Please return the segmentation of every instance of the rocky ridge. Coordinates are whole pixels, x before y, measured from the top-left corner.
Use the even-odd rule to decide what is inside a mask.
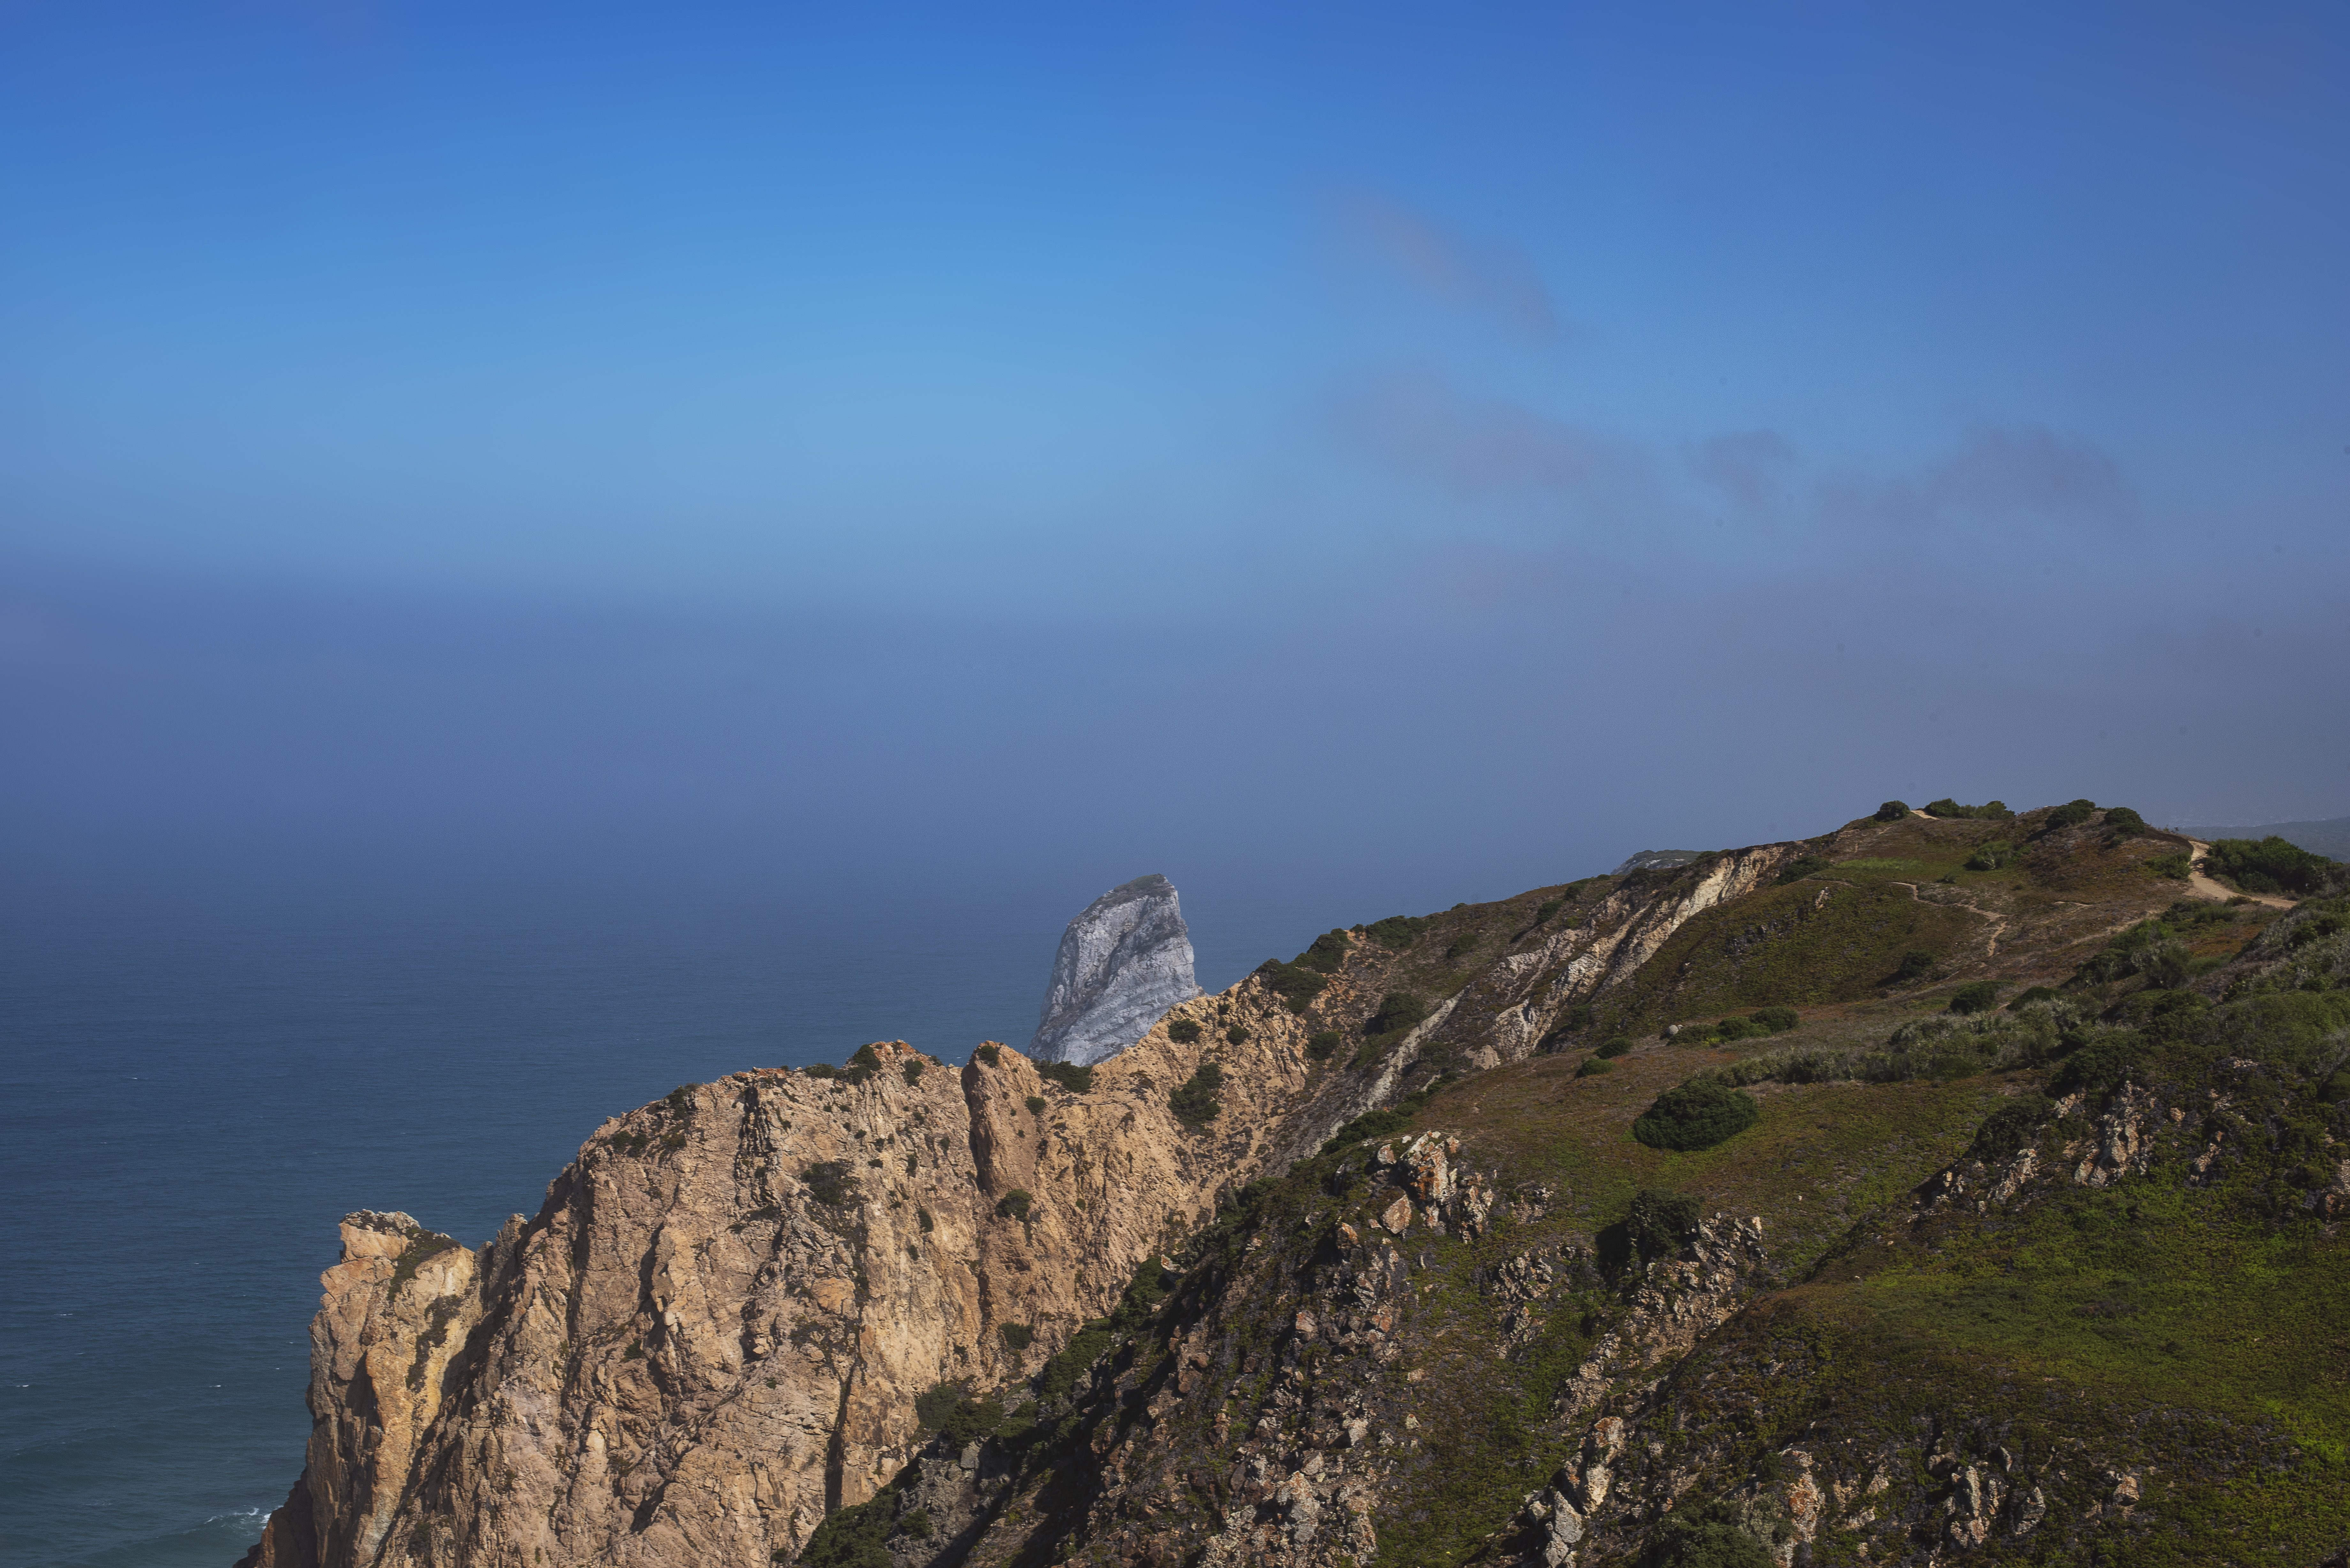
[[[1201,994],[1194,974],[1194,956],[1175,889],[1164,877],[1153,874],[1127,883],[1102,895],[1070,921],[1058,946],[1040,1023],[1027,1052],[1035,1060],[1087,1065],[1103,1060],[1137,1043],[1152,1023],[1173,1007]]]

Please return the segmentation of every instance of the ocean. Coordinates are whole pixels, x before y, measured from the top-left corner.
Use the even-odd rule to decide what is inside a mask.
[[[514,1212],[535,1213],[548,1182],[602,1119],[689,1083],[753,1065],[839,1061],[866,1040],[902,1038],[958,1064],[981,1038],[1027,1042],[1062,926],[1093,894],[1147,868],[1117,867],[1094,888],[839,900],[665,886],[648,892],[488,879],[435,889],[384,882],[307,894],[236,883],[61,899],[12,888],[0,906],[0,1172],[7,1288],[0,1297],[0,1560],[14,1565],[228,1565],[252,1542],[302,1466],[308,1324],[345,1211],[393,1208],[476,1245]],[[1284,957],[1330,921],[1318,898],[1227,898],[1232,916],[1209,924],[1186,889],[1203,984],[1222,987],[1278,948]]]

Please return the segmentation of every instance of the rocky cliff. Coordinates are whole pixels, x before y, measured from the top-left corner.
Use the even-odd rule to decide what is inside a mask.
[[[1090,1065],[1133,1045],[1167,1010],[1201,994],[1194,976],[1194,955],[1174,888],[1163,876],[1150,875],[1122,885],[1099,897],[1067,925],[1057,950],[1040,1023],[1027,1053],[1036,1060]]]
[[[2350,901],[2199,903],[2169,875],[2170,838],[2045,812],[2007,821],[1900,819],[1331,932],[1218,996],[1189,999],[1089,1074],[986,1045],[961,1070],[880,1044],[840,1069],[756,1070],[681,1090],[599,1128],[531,1218],[472,1252],[397,1212],[350,1215],[315,1326],[308,1465],[251,1560],[274,1565],[772,1563],[815,1568],[1498,1564],[1937,1563],[1950,1561],[2317,1562],[2350,1533],[2350,1471],[2327,1437],[2350,1405],[2340,1345],[2350,1286]],[[1685,1149],[1631,1136],[1693,1085],[1750,1108]]]

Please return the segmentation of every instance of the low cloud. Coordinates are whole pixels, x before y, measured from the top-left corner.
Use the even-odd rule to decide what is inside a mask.
[[[1718,435],[1703,442],[1690,457],[1690,468],[1700,479],[1724,492],[1744,506],[1760,508],[1776,500],[1796,458],[1793,448],[1774,431],[1762,430]]]
[[[1908,530],[1962,522],[1984,525],[2027,523],[2060,514],[2078,522],[2100,517],[2118,524],[2128,502],[2127,489],[2116,461],[2092,442],[2064,437],[2039,426],[1981,427],[1970,432],[1956,452],[1907,476],[1889,480],[1841,477],[1824,482],[1819,492],[1824,514],[1848,526],[1888,526]]]
[[[1531,337],[1556,337],[1562,328],[1547,290],[1529,262],[1511,250],[1473,246],[1423,215],[1377,193],[1357,192],[1343,200],[1340,210],[1348,233],[1418,286],[1438,297],[1481,311]]]
[[[1617,439],[1546,416],[1509,400],[1467,396],[1438,370],[1416,369],[1384,373],[1341,395],[1336,407],[1341,425],[1352,438],[1391,462],[1433,474],[1458,489],[1477,493],[1544,493],[1586,500],[1619,490],[1641,477],[1648,464],[1638,449]]]

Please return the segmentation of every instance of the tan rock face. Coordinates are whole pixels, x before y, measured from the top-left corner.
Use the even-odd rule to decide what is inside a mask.
[[[1142,1262],[1210,1217],[1220,1196],[1266,1168],[1274,1130],[1315,1100],[1316,1068],[1304,1052],[1305,1025],[1253,985],[1178,1010],[1203,1024],[1200,1042],[1178,1044],[1160,1025],[1076,1095],[1048,1082],[1019,1054],[996,1046],[957,1072],[899,1044],[872,1047],[869,1071],[838,1079],[767,1069],[695,1086],[604,1126],[554,1183],[536,1220],[515,1219],[479,1254],[430,1234],[403,1214],[352,1214],[313,1330],[312,1434],[304,1478],[248,1561],[278,1568],[378,1564],[755,1563],[796,1553],[828,1510],[866,1499],[910,1461],[920,1441],[914,1398],[942,1380],[992,1386],[1035,1369],[1084,1321],[1109,1308]],[[1198,1130],[1175,1119],[1167,1098],[1208,1059],[1222,1066],[1222,1114]],[[1008,1324],[1034,1331],[1022,1350],[1001,1332]]]

